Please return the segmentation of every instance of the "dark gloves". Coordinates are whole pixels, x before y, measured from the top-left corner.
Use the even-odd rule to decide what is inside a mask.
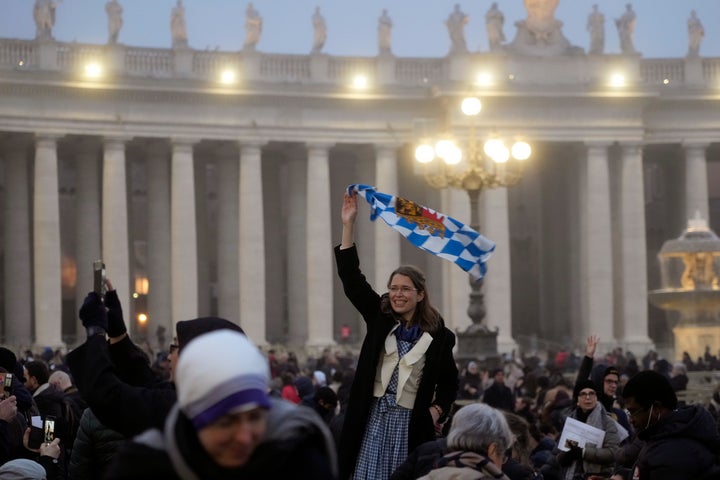
[[[122,309],[116,290],[108,290],[105,295],[105,305],[107,308],[107,319],[108,317],[107,333],[109,337],[119,337],[127,332],[126,326],[123,319]]]
[[[79,312],[79,316],[82,322],[82,324],[87,330],[89,336],[98,333],[104,333],[108,327],[108,319],[106,307],[102,302],[99,295],[93,291],[87,295]]]
[[[571,444],[568,451],[561,451],[558,455],[557,459],[559,464],[563,467],[567,467],[571,465],[574,461],[581,460],[583,453],[583,449],[575,444]]]

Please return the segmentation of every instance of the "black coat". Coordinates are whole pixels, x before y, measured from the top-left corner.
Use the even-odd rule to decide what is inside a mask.
[[[101,424],[90,408],[83,412],[73,448],[68,468],[69,477],[74,480],[93,480],[103,478],[104,473],[118,451],[125,442],[125,437]]]
[[[334,248],[338,272],[346,295],[361,314],[368,328],[360,353],[341,436],[339,452],[340,478],[345,479],[353,472],[368,420],[377,367],[387,336],[397,322],[390,314],[380,312],[381,297],[371,287],[360,270],[357,250],[354,246],[348,249]],[[435,439],[434,425],[429,410],[431,404],[438,404],[446,414],[456,398],[458,387],[458,373],[452,351],[455,344],[455,335],[444,326],[433,335],[433,339],[425,354],[425,362],[408,429],[408,449],[410,453],[421,444]]]
[[[638,437],[645,442],[634,468],[639,469],[639,480],[696,480],[714,464],[720,448],[720,436],[710,413],[702,406],[692,405],[672,412],[647,429],[639,432]]]
[[[67,355],[67,362],[80,393],[102,424],[126,436],[132,436],[140,433],[149,428],[162,428],[166,417],[176,400],[176,391],[170,386],[155,388],[147,385],[147,378],[137,373],[121,378],[123,370],[118,370],[111,358],[110,348],[130,348],[130,346],[116,344],[109,348],[105,338],[100,335],[95,335]]]

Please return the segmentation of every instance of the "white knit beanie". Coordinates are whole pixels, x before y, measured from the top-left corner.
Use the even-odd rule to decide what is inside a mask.
[[[270,376],[268,360],[246,336],[231,330],[219,330],[201,335],[188,344],[181,352],[175,374],[178,402],[181,409],[199,430],[228,413],[248,410],[259,407],[270,409],[271,404],[267,394]]]

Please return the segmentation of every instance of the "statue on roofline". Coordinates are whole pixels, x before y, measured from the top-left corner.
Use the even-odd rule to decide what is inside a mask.
[[[52,29],[55,23],[56,15],[56,10],[62,0],[36,0],[33,9],[33,14],[36,25],[36,39],[52,39]]]

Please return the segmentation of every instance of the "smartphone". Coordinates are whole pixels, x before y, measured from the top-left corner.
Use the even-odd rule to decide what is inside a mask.
[[[106,274],[105,265],[102,260],[97,260],[93,262],[94,284],[93,290],[102,298],[106,294],[105,289],[106,287],[105,282]]]
[[[44,431],[43,439],[45,443],[49,443],[53,441],[55,437],[55,417],[47,415],[45,418],[43,425],[43,433]]]
[[[12,395],[12,386],[13,374],[11,373],[5,373],[4,376],[3,385],[3,389],[6,397],[8,397]]]
[[[38,450],[43,441],[43,422],[41,416],[32,416],[30,424],[31,430],[29,435],[28,444],[28,448]]]

